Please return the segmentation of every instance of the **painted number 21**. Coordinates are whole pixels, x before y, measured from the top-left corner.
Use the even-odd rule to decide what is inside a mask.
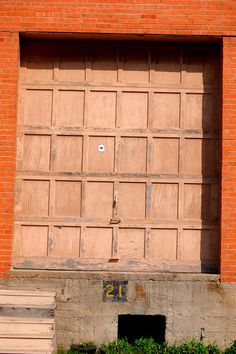
[[[109,284],[107,285],[106,296],[109,297],[114,297],[115,295],[115,288],[114,284]],[[118,293],[117,295],[119,299],[121,299],[123,294],[123,289],[122,284],[119,284],[118,287]]]
[[[120,281],[114,280],[116,281],[104,281],[103,284],[103,301],[118,302],[123,302],[127,301],[127,296],[126,298],[127,291],[127,287],[128,281]]]

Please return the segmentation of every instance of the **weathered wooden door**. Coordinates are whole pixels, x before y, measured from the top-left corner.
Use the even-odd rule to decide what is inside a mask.
[[[218,258],[218,214],[219,140],[219,75],[218,50],[213,45],[175,44],[117,42],[63,41],[54,42],[26,40],[22,43],[19,96],[17,194],[14,267],[30,268],[111,270],[182,271],[216,271]]]

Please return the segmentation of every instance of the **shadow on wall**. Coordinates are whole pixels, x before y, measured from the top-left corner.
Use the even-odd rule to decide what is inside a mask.
[[[186,120],[189,130],[193,129],[196,133],[196,137],[192,139],[185,139],[185,149],[188,156],[192,155],[193,164],[189,166],[189,174],[202,175],[202,184],[192,184],[188,191],[188,185],[185,185],[185,196],[192,219],[196,218],[202,220],[202,230],[191,230],[192,247],[200,248],[201,269],[202,273],[219,273],[219,245],[220,239],[219,235],[220,229],[219,223],[220,203],[220,198],[219,194],[220,188],[220,121],[221,114],[220,95],[220,75],[221,71],[220,58],[220,48],[216,43],[212,44],[209,43],[204,45],[200,44],[190,49],[185,48],[185,57],[182,59],[186,67],[186,73],[187,77],[192,78],[193,85],[203,85],[203,93],[192,92],[186,93],[186,108],[185,112],[188,116]],[[197,133],[203,137],[198,139]]]

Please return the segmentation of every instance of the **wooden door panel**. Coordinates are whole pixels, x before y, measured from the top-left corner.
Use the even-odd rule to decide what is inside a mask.
[[[55,226],[52,234],[49,240],[49,256],[62,257],[79,257],[80,255],[80,227],[73,227]]]
[[[91,91],[88,97],[88,110],[87,123],[89,127],[100,128],[114,128],[116,120],[116,92],[95,91]]]
[[[176,260],[177,256],[177,230],[171,229],[152,229],[149,238],[147,250],[147,259],[170,260]]]
[[[117,72],[118,68],[117,57],[117,51],[116,47],[112,46],[103,46],[99,47],[96,47],[89,50],[91,63],[91,82],[108,83],[112,83],[117,82]]]
[[[178,174],[179,166],[179,139],[173,138],[154,138],[153,141],[152,146],[151,163],[150,167],[151,173]]]
[[[95,136],[90,136],[89,139],[88,165],[88,171],[91,172],[104,172],[102,173],[108,172],[112,172],[114,171],[115,153],[115,138],[113,137]]]
[[[24,75],[24,79],[29,82],[36,81],[49,81],[53,80],[53,74],[54,62],[53,58],[51,58],[45,55],[44,56],[37,54],[37,55],[30,56],[32,57],[25,63],[26,69]]]
[[[58,54],[59,60],[59,69],[57,73],[57,79],[60,81],[74,82],[75,81],[85,81],[85,71],[86,67],[85,60],[85,51],[72,44],[73,45],[67,45],[66,52],[65,50],[61,51],[59,55]]]
[[[185,184],[184,191],[184,216],[186,219],[190,219],[209,220],[209,208],[211,204],[210,185]]]
[[[152,185],[151,208],[151,218],[156,219],[167,219],[176,220],[178,215],[178,184],[161,184],[155,183]]]
[[[55,186],[55,211],[54,211],[56,216],[80,216],[81,206],[81,184],[80,182],[68,181],[56,181]]]
[[[52,117],[52,90],[26,90],[25,95],[25,106],[24,123],[30,125],[45,125],[50,126]]]
[[[122,218],[126,218],[141,219],[145,218],[146,200],[146,187],[144,183],[123,183],[123,182],[119,184],[118,205],[118,216]]]
[[[145,173],[146,171],[147,144],[147,139],[139,137],[138,138],[134,137],[122,137],[120,142],[119,161],[120,165],[118,170],[122,173]]]
[[[201,238],[202,230],[185,230],[183,231],[182,240],[182,259],[185,260],[189,260],[193,261],[200,260],[201,258]]]
[[[22,215],[35,216],[48,216],[49,208],[49,194],[50,188],[49,181],[29,180],[25,180],[22,182],[21,201],[21,207],[22,205],[21,213]]]
[[[158,85],[162,84],[177,85],[180,83],[181,77],[181,54],[179,49],[173,50],[163,47],[165,48],[161,48],[155,52],[155,69],[154,82]]]
[[[87,228],[83,236],[82,247],[82,258],[93,258],[110,259],[112,255],[112,229],[110,228]]]
[[[208,261],[217,260],[219,247],[218,244],[218,239],[215,235],[215,233],[210,230],[190,230],[184,229],[182,237],[182,259],[185,260],[197,261],[198,260],[204,260]]]
[[[55,156],[53,164],[53,168],[55,171],[66,172],[81,172],[82,168],[82,157],[83,141],[83,137],[79,136],[61,136],[57,135],[55,139]]]
[[[186,96],[186,110],[184,124],[184,129],[191,129],[202,130],[207,132],[214,131],[218,129],[218,114],[217,110],[218,106],[217,101],[217,97],[212,94],[191,93],[187,93]]]
[[[120,113],[121,127],[134,129],[139,128],[146,128],[147,126],[148,103],[148,94],[143,92],[123,92],[121,96],[120,109]]]
[[[191,85],[192,87],[196,86],[213,85],[219,83],[219,66],[218,57],[214,49],[212,51],[208,51],[202,48],[190,48],[185,51],[184,60],[185,65],[186,63],[186,70],[184,76],[184,83],[187,85]]]
[[[183,173],[193,175],[201,175],[202,173],[202,139],[185,139],[184,144],[183,165]]]
[[[184,123],[186,129],[195,129],[200,130],[204,127],[202,127],[203,123],[203,119],[202,118],[203,114],[202,109],[203,111],[203,94],[187,94],[186,97],[186,114]],[[212,117],[207,117],[205,114],[205,119],[207,120]]]
[[[49,171],[50,165],[50,158],[51,140],[51,136],[39,135],[24,135],[23,149],[22,170],[27,171]]]
[[[167,129],[175,129],[179,128],[180,122],[180,93],[155,93],[153,99],[153,117],[150,123],[152,128]]]
[[[55,45],[48,46],[43,40],[41,43],[37,43],[37,45],[29,45],[23,42],[21,48],[24,54],[21,58],[21,71],[20,75],[21,79],[30,83],[35,82],[49,81],[53,80],[54,73],[55,57]]]
[[[149,52],[147,51],[140,51],[140,47],[133,47],[131,51],[129,47],[126,48],[128,49],[124,49],[122,53],[123,59],[123,76],[122,78],[124,82],[129,83],[148,83],[149,79]]]
[[[124,258],[127,259],[140,259],[144,258],[144,230],[142,229],[122,229],[122,227],[119,231],[118,242],[118,257],[122,259]]]
[[[21,235],[21,249],[20,251],[22,256],[47,256],[48,238],[48,227],[46,226],[22,226]]]
[[[99,182],[88,182],[86,186],[85,212],[85,217],[89,218],[93,218],[108,219],[112,218],[113,196],[114,192],[113,191],[113,183]]]
[[[84,102],[85,98],[84,95],[84,91],[61,90],[59,90],[58,93],[57,112],[56,121],[56,125],[60,126],[69,127],[82,127],[84,120]]]
[[[184,145],[183,164],[183,171],[185,174],[209,176],[217,176],[219,172],[219,154],[218,139],[185,139]]]

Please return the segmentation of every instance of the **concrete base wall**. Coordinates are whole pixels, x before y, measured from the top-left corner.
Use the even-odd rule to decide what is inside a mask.
[[[67,346],[74,342],[89,340],[94,340],[98,343],[111,341],[117,338],[118,330],[118,315],[123,314],[156,315],[166,315],[166,340],[171,343],[194,338],[199,340],[201,335],[201,328],[205,329],[205,341],[214,341],[222,347],[229,345],[236,337],[236,283],[220,283],[218,275],[159,274],[136,274],[124,273],[120,274],[94,273],[27,271],[13,271],[11,279],[0,281],[0,288],[26,290],[56,291],[56,328],[57,344]],[[103,302],[103,280],[128,280],[127,291],[127,302],[120,303],[112,302]]]

